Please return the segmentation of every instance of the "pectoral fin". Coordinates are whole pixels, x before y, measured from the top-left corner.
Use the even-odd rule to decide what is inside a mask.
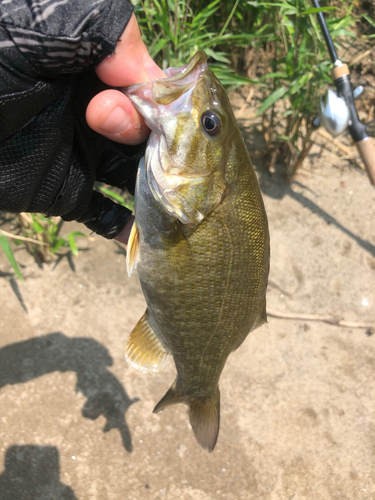
[[[134,367],[146,373],[154,372],[155,373],[159,371],[164,367],[168,360],[168,353],[156,335],[149,323],[149,315],[147,309],[145,314],[139,321],[131,333],[128,340],[125,356],[128,363]]]
[[[131,231],[128,242],[126,260],[127,270],[129,277],[130,277],[136,268],[139,262],[139,249],[140,237],[138,228],[136,222],[134,222]]]

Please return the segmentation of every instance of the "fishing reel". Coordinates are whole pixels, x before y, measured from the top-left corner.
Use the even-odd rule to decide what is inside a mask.
[[[336,92],[330,89],[328,89],[325,96],[321,99],[320,106],[320,116],[322,124],[333,137],[340,135],[348,126],[350,115],[349,109],[344,99],[338,96]]]
[[[320,105],[320,116],[314,120],[314,126],[319,127],[321,123],[327,131],[334,137],[336,137],[344,132],[348,128],[350,120],[350,110],[344,98],[339,96],[335,91],[328,89],[325,95],[321,98]],[[363,86],[359,86],[353,90],[353,96],[355,100],[364,91]]]
[[[329,89],[321,101],[320,106],[320,118],[316,118],[313,123],[314,126],[319,126],[321,122],[332,136],[336,136],[342,133],[347,128],[360,154],[366,169],[370,181],[375,187],[375,148],[366,130],[367,125],[361,122],[358,115],[354,101],[363,91],[362,85],[353,90],[350,78],[349,68],[339,60],[325,20],[319,4],[319,0],[312,0],[312,4],[316,9],[318,19],[333,66],[332,75],[336,88],[336,92]]]

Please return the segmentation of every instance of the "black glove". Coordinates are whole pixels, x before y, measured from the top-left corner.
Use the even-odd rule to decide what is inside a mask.
[[[125,146],[110,141],[89,128],[85,119],[86,107],[93,96],[107,88],[96,75],[94,69],[103,59],[114,51],[117,42],[132,14],[132,6],[125,0],[77,0],[65,2],[34,2],[30,0],[13,0],[0,6],[0,210],[12,212],[35,212],[61,216],[65,221],[76,220],[84,223],[92,230],[108,238],[118,236],[131,212],[93,190],[94,182],[99,180],[133,193],[138,162],[144,152],[145,146]]]

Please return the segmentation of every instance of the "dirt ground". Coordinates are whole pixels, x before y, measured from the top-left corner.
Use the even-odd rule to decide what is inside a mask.
[[[94,241],[80,240],[81,255],[39,267],[23,249],[16,252],[26,282],[19,283],[4,255],[0,252],[0,500],[256,500],[375,500],[375,335],[365,328],[345,328],[314,321],[269,318],[269,323],[249,335],[243,346],[230,356],[221,378],[222,413],[219,441],[212,455],[202,450],[193,437],[184,406],[176,405],[155,416],[151,411],[174,379],[173,363],[158,375],[146,375],[127,366],[124,357],[125,340],[144,311],[145,303],[136,275],[127,278],[124,246],[95,237]],[[269,309],[285,312],[334,316],[342,320],[375,324],[375,191],[363,173],[340,158],[329,143],[323,148],[315,147],[292,185],[284,184],[277,171],[272,176],[261,170],[260,180],[270,224],[272,257],[268,302]],[[251,150],[257,149],[261,142],[251,110],[240,122]],[[233,101],[238,108],[246,95],[245,88]]]

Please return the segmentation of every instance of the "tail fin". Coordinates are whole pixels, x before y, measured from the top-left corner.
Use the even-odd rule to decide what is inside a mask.
[[[202,399],[190,399],[189,406],[190,406],[189,417],[195,436],[199,444],[210,452],[212,452],[216,444],[219,432],[220,414],[220,394],[218,386],[213,397]]]
[[[153,412],[156,413],[162,411],[168,406],[179,403],[183,403],[189,405],[189,419],[196,438],[199,444],[210,452],[212,452],[216,444],[219,432],[220,412],[220,392],[218,386],[212,397],[204,398],[194,398],[178,394],[175,381],[165,395],[156,406]]]

